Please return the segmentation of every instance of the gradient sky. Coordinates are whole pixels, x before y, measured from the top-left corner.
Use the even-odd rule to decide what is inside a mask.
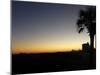
[[[76,22],[79,16],[78,17],[80,9],[84,9],[87,7],[85,6],[78,5],[62,4],[51,4],[43,3],[29,2],[13,1],[12,4],[12,52],[15,53],[34,53],[51,52],[57,52],[68,51],[73,50],[71,49],[77,50],[81,49],[82,43],[90,42],[89,41],[89,37],[87,33],[85,32],[84,32],[81,34],[77,33]]]

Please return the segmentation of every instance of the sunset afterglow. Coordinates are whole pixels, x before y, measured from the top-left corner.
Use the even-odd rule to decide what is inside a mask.
[[[34,3],[28,2],[17,2],[17,1],[12,3],[12,53],[36,53],[53,52],[59,52],[68,51],[77,50],[81,50],[83,42],[84,43],[89,42],[89,36],[86,31],[81,34],[80,35],[77,31],[76,25],[76,22],[79,16],[78,17],[80,8],[81,9],[83,9],[87,6],[75,5],[66,5],[60,4],[62,5],[54,4],[37,3],[33,2]]]

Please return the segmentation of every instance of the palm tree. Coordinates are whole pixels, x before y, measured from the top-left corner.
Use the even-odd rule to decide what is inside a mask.
[[[84,30],[85,29],[86,29],[88,34],[89,34],[90,38],[90,49],[92,49],[93,51],[94,47],[94,37],[96,33],[96,7],[94,6],[89,6],[85,9],[87,10],[80,10],[79,14],[79,18],[77,22],[77,28],[79,33],[83,32]]]
[[[88,34],[89,34],[90,38],[90,65],[89,66],[90,68],[95,66],[94,59],[93,51],[94,49],[94,37],[96,33],[96,7],[94,6],[89,7],[91,6],[88,7],[84,10],[80,10],[79,15],[79,19],[77,21],[77,28],[79,33],[83,32],[84,30],[85,29],[86,29]]]

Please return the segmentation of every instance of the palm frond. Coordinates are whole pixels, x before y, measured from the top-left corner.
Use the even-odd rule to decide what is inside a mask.
[[[96,34],[96,7],[92,6],[94,7],[91,6],[88,6],[84,11],[83,9],[79,11],[79,18],[76,23],[77,25],[77,30],[79,33],[83,32],[84,29],[88,30],[87,31],[87,33],[95,35],[93,34]]]
[[[77,24],[78,28],[82,27],[83,22],[80,18],[77,22]]]
[[[86,14],[85,10],[80,10],[79,15],[80,18],[84,17]]]
[[[83,32],[84,28],[80,28],[78,32],[80,33]]]

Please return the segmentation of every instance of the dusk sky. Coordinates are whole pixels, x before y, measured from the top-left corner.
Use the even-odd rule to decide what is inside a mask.
[[[15,53],[35,53],[52,52],[58,52],[67,51],[71,51],[72,49],[77,50],[81,49],[83,43],[89,42],[89,37],[87,33],[85,32],[84,32],[80,34],[77,31],[76,24],[78,17],[80,9],[84,9],[87,7],[85,6],[78,5],[62,4],[51,4],[43,3],[29,2],[17,1],[13,1],[12,4],[12,52]]]

